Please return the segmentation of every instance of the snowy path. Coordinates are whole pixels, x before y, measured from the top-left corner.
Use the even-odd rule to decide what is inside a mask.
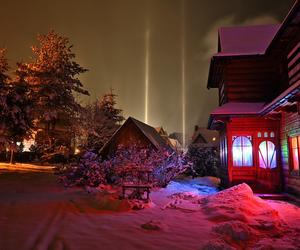
[[[200,213],[187,213],[177,210],[163,210],[157,205],[152,208],[143,210],[117,213],[98,210],[93,207],[93,200],[81,189],[66,190],[60,184],[56,184],[56,177],[51,173],[5,171],[0,173],[0,250],[17,249],[143,249],[194,249],[199,247],[199,237],[210,237],[207,227],[212,225],[198,223],[204,221],[204,215]],[[142,229],[141,225],[152,220],[161,226],[161,231],[149,231]],[[164,197],[159,200],[161,196],[158,191],[156,195],[159,203],[165,204],[168,199]],[[198,231],[199,236],[194,235],[194,231]]]
[[[203,196],[195,195],[201,188],[201,193],[212,193],[214,189],[206,186],[200,187],[197,183],[189,182],[173,183],[166,189],[162,189],[152,193],[152,199],[155,205],[150,208],[138,211],[117,212],[103,211],[103,207],[114,210],[122,209],[122,203],[115,207],[108,200],[101,203],[95,196],[86,194],[84,190],[78,188],[66,189],[56,182],[56,177],[50,172],[31,172],[8,171],[1,169],[0,174],[0,250],[67,249],[126,249],[201,249],[206,242],[217,242],[207,246],[213,246],[217,249],[250,249],[236,242],[230,243],[229,239],[222,237],[229,232],[225,231],[224,235],[214,232],[216,225],[223,226],[223,222],[211,220],[202,208],[203,204],[199,204]],[[291,205],[279,202],[270,202],[271,207],[275,208],[288,225],[289,233],[295,237],[300,236],[300,209]],[[228,209],[225,203],[218,206],[217,202],[212,205],[219,209]],[[274,239],[263,239],[266,245],[272,245]],[[152,226],[152,230],[142,229],[143,224]],[[297,249],[297,246],[293,246],[293,240],[289,242],[290,249]],[[211,210],[211,204],[206,203],[206,211]],[[170,198],[169,195],[176,192],[182,192]],[[251,241],[251,245],[255,245],[256,239]],[[280,246],[280,240],[276,244]],[[288,249],[283,247],[277,249]],[[220,231],[220,227],[216,228]]]

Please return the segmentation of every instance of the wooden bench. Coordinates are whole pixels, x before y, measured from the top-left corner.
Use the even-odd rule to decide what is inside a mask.
[[[149,200],[149,197],[152,186],[149,184],[134,184],[126,183],[122,185],[122,197],[125,198],[126,198],[126,190],[131,189],[132,189],[134,193],[135,191],[135,195],[131,198],[142,199],[144,193],[146,192],[146,200]]]
[[[136,169],[126,173],[125,177],[123,178],[122,189],[122,197],[126,199],[126,190],[134,190],[131,194],[131,198],[142,199],[145,192],[146,192],[146,200],[149,200],[150,193],[152,186],[150,180],[150,175],[152,172],[152,170],[146,169]],[[127,183],[124,179],[130,174],[132,175],[130,177],[134,179]],[[135,176],[136,178],[132,177]]]

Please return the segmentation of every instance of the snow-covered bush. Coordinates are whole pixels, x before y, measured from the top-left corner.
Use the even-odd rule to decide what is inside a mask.
[[[75,185],[80,185],[97,186],[100,184],[112,183],[118,185],[122,184],[124,180],[135,183],[138,180],[146,181],[147,176],[143,175],[143,171],[147,172],[148,171],[151,177],[150,181],[153,185],[164,187],[173,179],[185,171],[190,166],[183,155],[175,152],[171,152],[167,150],[156,150],[149,148],[134,146],[127,148],[121,146],[109,159],[103,160],[95,153],[89,152],[85,153],[80,159],[72,163],[63,170],[60,178],[66,186]]]
[[[187,153],[187,157],[192,163],[192,167],[188,169],[190,170],[187,172],[193,176],[214,176],[218,177],[218,172],[220,161],[219,155],[219,151],[215,148],[205,148],[201,147],[196,144],[194,145],[190,145],[190,146]]]
[[[62,169],[60,179],[64,184],[66,186],[72,186],[76,185],[83,186],[90,186],[94,187],[106,183],[105,164],[101,164],[100,159],[97,154],[91,152],[87,152],[77,161],[73,162],[64,169]]]
[[[182,154],[164,149],[159,150],[155,150],[151,148],[145,148],[134,145],[130,147],[119,147],[114,156],[107,161],[111,162],[111,168],[115,174],[119,177],[121,177],[132,173],[132,179],[137,177],[133,175],[138,171],[135,170],[142,169],[151,171],[152,178],[151,179],[154,185],[163,187],[167,185],[170,181],[187,170],[191,166],[186,160],[183,154]]]

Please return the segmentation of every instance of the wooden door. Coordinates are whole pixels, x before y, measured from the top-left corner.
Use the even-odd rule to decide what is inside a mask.
[[[269,192],[274,192],[278,191],[281,185],[280,180],[280,171],[278,159],[278,146],[275,139],[271,138],[261,138],[258,142],[256,149],[257,153],[256,152],[257,158],[257,165],[256,169],[257,173],[257,181],[259,186],[261,187],[262,191]]]

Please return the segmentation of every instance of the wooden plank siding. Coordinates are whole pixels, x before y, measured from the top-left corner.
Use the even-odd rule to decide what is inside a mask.
[[[290,86],[299,80],[300,80],[300,42],[298,42],[298,43],[290,52],[287,57],[288,61],[288,72],[289,80]]]
[[[290,168],[290,162],[291,156],[289,148],[289,137],[297,135],[300,135],[300,116],[296,113],[282,113],[281,126],[280,132],[281,150],[281,160],[283,171],[283,176],[284,186],[286,191],[300,196],[300,178],[299,173],[292,172]]]
[[[219,87],[219,101],[221,105],[227,102],[266,102],[270,101],[278,95],[281,88],[281,82],[280,71],[277,63],[275,66],[273,58],[263,57],[257,57],[254,59],[249,58],[232,60],[224,65],[222,80],[222,83]],[[273,91],[270,95],[270,87]]]
[[[136,145],[142,147],[150,147],[154,148],[151,142],[132,122],[129,122],[122,126],[122,128],[117,131],[116,135],[112,137],[110,142],[101,150],[101,154],[102,156],[106,156],[114,153],[120,145],[124,146],[125,147],[129,147],[133,145]]]
[[[230,185],[229,179],[228,164],[228,147],[226,133],[226,127],[220,134],[220,164],[221,162],[220,174],[219,172],[221,179],[221,186],[222,186],[226,187]]]

